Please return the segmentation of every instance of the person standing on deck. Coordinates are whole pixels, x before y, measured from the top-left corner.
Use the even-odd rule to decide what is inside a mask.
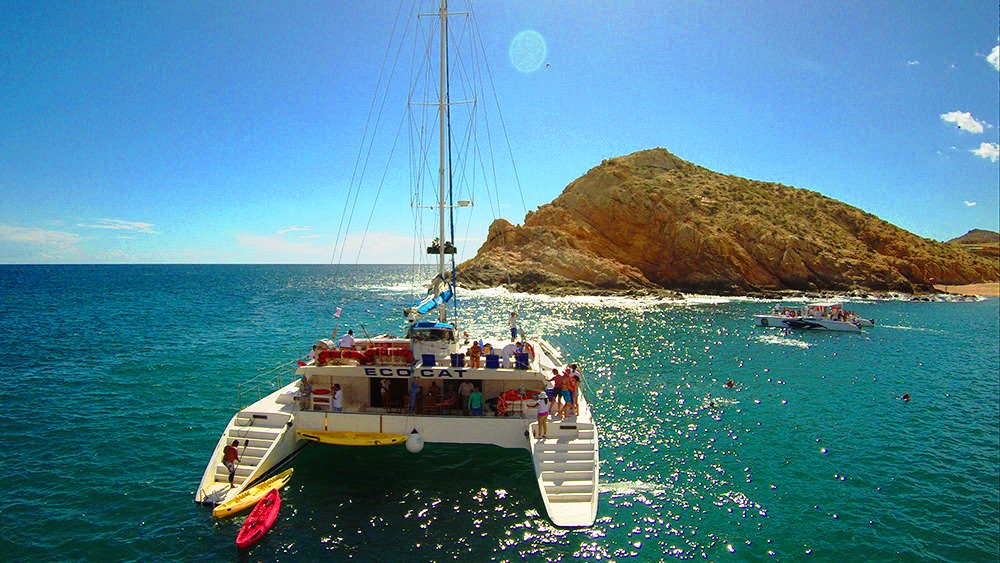
[[[343,405],[342,401],[343,393],[340,384],[334,384],[333,389],[332,400],[331,404],[333,412],[342,412]]]
[[[381,390],[382,407],[387,410],[388,410],[390,398],[390,378],[383,378],[380,384]]]
[[[469,398],[475,386],[469,381],[463,381],[459,387],[459,393],[462,403],[463,415],[470,416]]]
[[[231,445],[227,445],[224,449],[223,463],[229,472],[229,481],[231,488],[235,488],[234,480],[238,463],[241,461],[239,457],[238,447],[240,443],[238,439],[233,441]]]
[[[355,345],[355,339],[353,335],[353,330],[349,330],[341,339],[338,346],[341,349],[353,349]]]
[[[468,350],[468,354],[470,359],[470,368],[480,368],[480,358],[482,350],[478,341],[474,341]]]
[[[484,405],[485,403],[483,395],[474,384],[473,387],[473,391],[469,396],[468,403],[471,415],[474,416],[482,416],[484,412]]]
[[[415,376],[412,380],[411,386],[409,392],[409,413],[414,414],[419,407],[418,403],[421,397],[422,391],[418,380]]]
[[[543,392],[538,394],[536,403],[526,405],[533,408],[537,406],[537,431],[534,437],[537,439],[543,439],[547,438],[547,421],[549,414],[549,404],[547,394]]]
[[[300,382],[300,392],[298,397],[300,409],[308,410],[311,406],[312,385],[310,384],[306,375],[303,375]]]
[[[511,342],[514,342],[516,339],[518,331],[517,322],[517,312],[511,311],[509,319],[509,325],[511,336]]]

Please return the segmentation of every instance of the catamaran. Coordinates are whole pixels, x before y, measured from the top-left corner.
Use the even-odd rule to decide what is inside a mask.
[[[236,412],[222,433],[209,459],[194,499],[200,504],[219,505],[275,472],[308,444],[333,444],[321,447],[375,446],[404,447],[418,455],[424,444],[482,444],[524,450],[530,455],[544,507],[551,521],[558,527],[589,527],[595,522],[598,505],[599,465],[599,435],[582,382],[575,411],[563,418],[551,420],[544,436],[537,426],[537,401],[551,386],[552,371],[565,372],[570,369],[559,350],[546,340],[513,335],[473,337],[459,331],[453,298],[458,288],[455,272],[455,247],[445,227],[454,207],[448,189],[452,172],[449,81],[449,18],[460,14],[449,13],[447,0],[441,1],[434,25],[439,27],[439,80],[436,103],[439,143],[437,192],[438,233],[426,252],[437,260],[437,272],[426,293],[405,309],[401,336],[387,334],[336,341],[335,337],[317,339],[313,356],[297,368],[295,382],[275,385],[276,389]],[[231,486],[230,472],[222,460],[225,447],[239,439],[242,456]]]
[[[874,320],[861,317],[850,311],[845,310],[841,303],[833,302],[822,302],[782,308],[780,304],[776,304],[771,314],[755,314],[756,326],[769,327],[788,328],[808,330],[847,332],[860,332],[863,327],[874,327]]]

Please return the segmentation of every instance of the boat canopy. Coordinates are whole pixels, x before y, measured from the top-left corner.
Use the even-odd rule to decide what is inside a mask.
[[[429,341],[434,340],[443,341],[450,341],[455,339],[455,327],[451,324],[439,322],[423,321],[412,324],[408,332],[408,337],[414,340]]]

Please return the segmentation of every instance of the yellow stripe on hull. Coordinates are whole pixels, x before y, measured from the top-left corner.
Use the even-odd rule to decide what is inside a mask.
[[[404,443],[407,439],[406,435],[402,434],[362,432],[320,431],[296,430],[297,435],[303,439],[319,443],[348,446],[373,446],[392,445]]]
[[[241,492],[231,499],[217,506],[213,510],[213,517],[222,518],[235,514],[252,507],[272,489],[280,489],[286,485],[290,480],[294,469],[290,468]]]

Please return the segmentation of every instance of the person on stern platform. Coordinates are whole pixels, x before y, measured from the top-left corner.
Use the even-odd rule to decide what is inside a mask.
[[[518,331],[517,322],[517,312],[511,311],[509,319],[509,325],[511,336],[511,342],[514,342],[516,339]]]
[[[542,392],[537,395],[537,399],[535,403],[526,405],[533,408],[537,407],[537,432],[534,437],[537,439],[543,439],[547,438],[547,421],[549,414],[549,401],[546,393]]]
[[[355,339],[353,335],[353,330],[349,330],[341,339],[338,345],[339,349],[353,349],[355,345]]]
[[[241,461],[238,454],[238,447],[240,443],[238,439],[233,441],[231,445],[227,445],[224,449],[223,463],[229,472],[229,481],[231,488],[235,488],[234,480],[237,468],[237,464]]]

